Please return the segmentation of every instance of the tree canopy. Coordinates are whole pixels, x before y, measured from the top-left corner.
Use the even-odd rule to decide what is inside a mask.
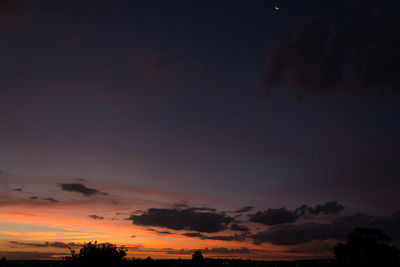
[[[382,233],[382,231],[378,229],[358,228],[349,234],[346,244],[339,243],[335,248],[335,255],[339,266],[363,267],[376,266],[386,266],[384,267],[400,266],[399,251],[395,246],[389,245],[390,238]]]
[[[108,243],[102,244],[98,244],[97,241],[93,243],[91,242],[84,244],[78,253],[71,249],[71,256],[66,256],[66,261],[67,265],[72,266],[116,266],[121,265],[123,261],[127,250],[123,248],[119,248],[112,244]]]

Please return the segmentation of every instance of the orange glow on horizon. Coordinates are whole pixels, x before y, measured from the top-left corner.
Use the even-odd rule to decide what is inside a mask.
[[[198,249],[209,249],[222,247],[230,249],[245,247],[253,252],[246,254],[234,253],[226,255],[207,253],[205,257],[221,257],[251,259],[273,259],[290,258],[290,255],[278,246],[257,246],[251,243],[235,241],[205,240],[183,236],[181,231],[175,231],[171,234],[165,235],[150,231],[146,228],[133,225],[127,218],[112,219],[113,212],[100,212],[104,219],[99,221],[90,219],[87,215],[95,212],[85,208],[77,210],[72,213],[70,209],[57,209],[50,206],[49,210],[38,209],[27,209],[22,207],[9,209],[4,207],[1,208],[0,223],[4,229],[0,233],[0,250],[4,252],[13,252],[18,251],[48,253],[58,253],[48,257],[54,258],[69,254],[68,248],[55,248],[50,246],[36,247],[20,244],[40,244],[58,242],[81,244],[96,241],[100,243],[108,242],[120,246],[128,247],[127,257],[149,257],[163,259],[169,259],[179,258],[186,259],[191,257],[190,251]],[[20,242],[11,245],[9,241]],[[31,231],[25,230],[30,228],[35,230]]]

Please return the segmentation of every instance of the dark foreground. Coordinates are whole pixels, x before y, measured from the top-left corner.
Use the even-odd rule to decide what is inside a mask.
[[[300,267],[304,266],[317,267],[330,267],[336,266],[335,260],[325,259],[327,260],[310,260],[288,261],[265,261],[243,260],[210,259],[206,259],[201,263],[195,263],[191,260],[154,260],[146,259],[144,260],[128,260],[124,262],[123,266],[130,266],[141,267],[152,266],[191,267],[204,267],[213,266],[217,267],[221,266],[226,267],[232,266],[243,267],[251,266],[256,267],[271,267],[276,266],[289,267],[293,266]],[[38,260],[18,261],[14,261],[10,260],[5,263],[0,263],[0,267],[6,266],[10,267],[15,266],[29,266],[33,267],[36,266],[51,267],[66,266],[65,261],[42,261]]]

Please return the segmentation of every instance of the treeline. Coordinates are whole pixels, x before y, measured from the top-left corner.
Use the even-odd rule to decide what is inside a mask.
[[[205,258],[200,266],[205,267],[282,267],[336,267],[335,259],[310,260],[282,261],[261,261],[251,260],[229,259],[213,259]],[[126,259],[118,266],[153,267],[195,267],[199,265],[194,264],[192,260],[182,259],[173,259],[157,260],[149,258],[145,259]],[[7,262],[7,265],[0,264],[0,266],[17,267],[17,266],[24,267],[66,267],[65,261],[46,261],[34,260],[28,261],[14,260]]]

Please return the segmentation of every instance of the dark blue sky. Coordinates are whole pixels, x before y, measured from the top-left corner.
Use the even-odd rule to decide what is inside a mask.
[[[53,1],[6,1],[0,5],[0,170],[10,176],[2,182],[7,190],[18,185],[42,183],[47,185],[71,181],[79,177],[106,189],[113,186],[143,188],[147,190],[177,195],[167,201],[187,201],[229,210],[248,205],[261,209],[286,207],[293,209],[303,204],[313,205],[337,200],[349,211],[361,211],[379,215],[395,212],[399,207],[400,173],[398,152],[400,148],[399,69],[398,1],[287,1],[232,1]]]

